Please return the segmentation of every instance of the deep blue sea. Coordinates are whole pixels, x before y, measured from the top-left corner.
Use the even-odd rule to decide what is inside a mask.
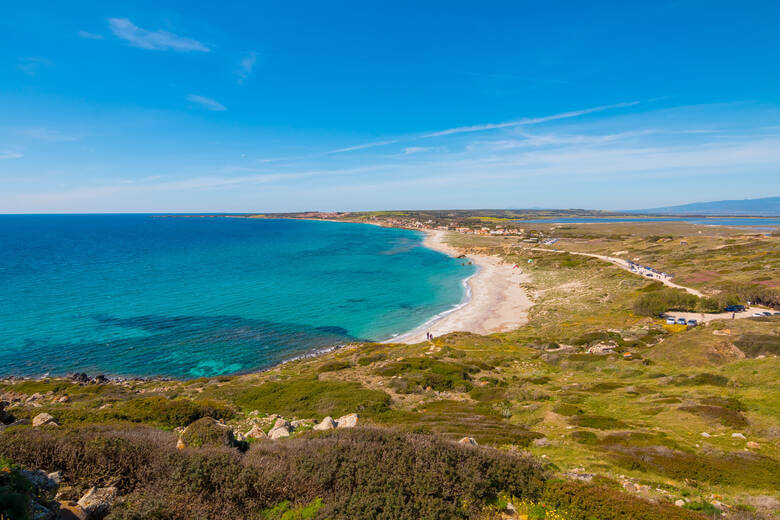
[[[198,377],[257,370],[301,354],[356,339],[382,340],[414,328],[460,302],[464,296],[464,279],[473,274],[474,267],[421,246],[423,235],[418,232],[347,223],[233,218],[164,218],[148,215],[0,215],[0,373],[33,376],[81,371],[119,375]]]

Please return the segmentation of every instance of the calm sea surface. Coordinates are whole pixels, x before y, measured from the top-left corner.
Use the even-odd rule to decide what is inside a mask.
[[[411,329],[459,303],[464,296],[463,280],[474,272],[474,267],[421,246],[422,233],[357,224],[232,218],[161,218],[144,215],[0,215],[0,374],[32,375],[61,374],[77,370],[119,375],[208,376],[259,369],[316,349],[356,339],[382,340]]]

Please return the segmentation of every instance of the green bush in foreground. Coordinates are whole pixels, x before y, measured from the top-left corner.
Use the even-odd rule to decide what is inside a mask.
[[[366,518],[393,520],[490,518],[503,497],[534,506],[533,511],[556,512],[568,520],[612,519],[641,520],[685,520],[702,519],[697,513],[667,504],[652,504],[616,490],[579,482],[550,481],[539,463],[527,456],[506,451],[462,446],[427,435],[414,435],[385,430],[359,428],[311,434],[283,441],[254,443],[246,454],[227,448],[175,449],[175,435],[146,427],[116,429],[106,426],[41,430],[20,428],[0,434],[0,457],[9,455],[26,467],[59,470],[74,487],[117,485],[120,495],[110,512],[107,520],[188,520],[193,518],[324,519],[332,520]]]
[[[12,519],[25,520],[30,517],[30,510],[29,505],[33,489],[31,485],[20,473],[17,467],[8,460],[0,456],[0,518],[8,518]]]
[[[20,429],[0,435],[0,454],[11,454],[25,466],[60,470],[75,486],[118,485],[121,497],[108,516],[112,519],[256,518],[259,511],[272,510],[287,500],[289,509],[301,512],[319,498],[323,501],[316,518],[343,519],[349,518],[420,519],[478,518],[482,509],[505,491],[519,497],[537,498],[541,493],[545,475],[539,463],[523,455],[466,447],[432,437],[369,429],[340,430],[274,442],[255,443],[244,456],[236,450],[221,448],[175,450],[175,435],[149,428],[115,429],[100,427],[72,429],[64,428],[47,430]]]

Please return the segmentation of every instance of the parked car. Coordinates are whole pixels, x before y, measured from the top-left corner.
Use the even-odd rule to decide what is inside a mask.
[[[772,314],[771,312],[765,311],[764,310],[763,315],[767,316],[771,316]]]
[[[742,312],[746,309],[743,305],[733,305],[725,307],[725,311],[730,312]]]
[[[672,325],[673,325],[677,322],[676,321],[674,317],[669,317],[666,319],[666,323]]]
[[[763,317],[764,315],[763,313],[759,312],[755,312],[751,315],[754,317]]]
[[[681,318],[683,317],[679,318],[678,317],[677,322],[678,324],[685,325],[687,323],[685,318]]]
[[[688,320],[687,325],[693,327],[697,326],[697,320],[693,319],[689,319],[691,320]]]

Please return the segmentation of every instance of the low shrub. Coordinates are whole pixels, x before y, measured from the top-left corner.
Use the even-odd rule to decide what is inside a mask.
[[[134,422],[151,424],[171,428],[185,426],[203,417],[228,420],[235,416],[235,411],[229,406],[221,402],[210,400],[195,401],[187,399],[169,399],[158,396],[130,400],[117,403],[111,408],[103,412],[106,417]]]
[[[612,382],[600,382],[591,386],[586,390],[593,392],[608,392],[626,386],[626,385],[622,383]]]
[[[585,430],[577,430],[571,433],[572,439],[581,444],[590,445],[595,445],[599,443],[598,437],[595,433]]]
[[[286,416],[309,417],[338,416],[355,412],[366,414],[376,414],[388,409],[391,398],[384,392],[377,390],[370,390],[355,382],[327,381],[320,381],[308,379],[280,382],[267,382],[255,387],[231,389],[229,397],[238,405],[249,410],[257,409],[269,413],[276,413]]]
[[[503,388],[492,386],[481,386],[472,389],[469,393],[469,396],[476,401],[486,402],[500,400],[504,399],[506,396],[506,392]]]
[[[721,397],[716,397],[707,397],[700,400],[701,404],[706,405],[723,407],[740,412],[747,410],[746,406],[737,398]]]
[[[708,373],[701,373],[690,376],[682,375],[675,376],[672,380],[672,384],[683,386],[699,386],[706,385],[724,387],[728,385],[730,381],[727,377],[721,375]]]
[[[376,362],[382,361],[382,360],[386,359],[386,354],[380,353],[364,356],[357,359],[357,364],[361,366],[366,366]]]
[[[776,477],[780,472],[780,466],[776,460],[760,454],[745,452],[719,453],[695,453],[658,445],[634,445],[602,443],[601,448],[609,453],[613,461],[619,466],[632,470],[652,472],[678,480],[703,481],[718,485],[737,485],[759,489],[774,489],[776,481]]]
[[[734,343],[746,356],[752,358],[761,355],[780,355],[780,335],[774,334],[742,334]]]
[[[351,363],[344,361],[332,361],[324,364],[318,367],[317,372],[322,373],[338,371],[352,367]]]
[[[5,431],[0,437],[0,456],[11,458],[24,467],[63,471],[71,481],[83,483],[88,486],[102,486],[117,485],[121,491],[133,489],[138,486],[151,481],[166,471],[168,454],[176,451],[176,435],[149,427],[117,428],[107,425],[85,427],[68,427],[41,429],[19,428]]]
[[[18,468],[7,459],[0,457],[0,518],[4,518],[26,520],[31,517],[30,502],[33,492],[33,488],[30,483],[20,472]]]
[[[684,507],[693,511],[698,511],[703,513],[709,516],[714,516],[722,514],[720,510],[712,504],[703,500],[686,503]]]
[[[543,437],[539,433],[528,430],[525,426],[508,422],[496,408],[487,403],[473,403],[450,400],[439,400],[426,403],[416,412],[392,410],[376,417],[378,421],[411,431],[434,433],[446,439],[457,440],[465,436],[473,437],[481,445],[499,446],[510,445],[527,447],[533,439]]]
[[[611,331],[599,331],[587,333],[571,341],[571,344],[577,346],[591,345],[603,342],[612,342],[622,346],[625,342],[619,333]]]
[[[231,447],[236,446],[236,442],[232,433],[231,429],[218,423],[209,417],[204,417],[194,422],[188,426],[181,435],[181,439],[184,444],[189,447]]]
[[[407,393],[423,390],[429,387],[437,391],[454,391],[467,392],[472,389],[471,375],[480,371],[479,367],[460,363],[448,362],[427,358],[411,358],[389,364],[376,370],[375,374],[387,377],[403,376],[407,383]]]
[[[548,481],[543,492],[542,501],[547,505],[564,511],[573,520],[611,519],[632,520],[702,520],[701,516],[691,511],[677,507],[669,503],[652,504],[640,498],[606,487],[593,485],[575,481],[555,481]]]
[[[102,427],[6,431],[0,438],[0,454],[13,453],[22,465],[61,471],[73,486],[117,485],[121,496],[108,515],[111,520],[218,518],[257,518],[260,511],[267,518],[323,518],[338,519],[367,518],[408,520],[425,519],[479,518],[482,510],[502,493],[533,500],[540,497],[546,475],[539,463],[524,455],[483,448],[465,447],[430,436],[371,429],[339,430],[277,442],[255,443],[246,454],[224,448],[176,450],[174,435],[142,427],[122,431]]]
[[[720,406],[701,405],[679,406],[679,410],[693,414],[707,419],[714,420],[725,426],[732,428],[741,428],[748,425],[747,419],[738,411],[733,409]]]
[[[557,414],[565,416],[572,416],[577,415],[584,414],[584,411],[575,405],[568,403],[562,403],[558,405],[552,410]]]
[[[523,381],[529,383],[537,385],[544,385],[551,381],[550,377],[544,376],[536,376],[532,377],[528,377],[523,379]]]
[[[582,427],[604,430],[614,430],[628,427],[626,424],[619,420],[609,417],[594,415],[576,415],[569,419],[572,424]]]

